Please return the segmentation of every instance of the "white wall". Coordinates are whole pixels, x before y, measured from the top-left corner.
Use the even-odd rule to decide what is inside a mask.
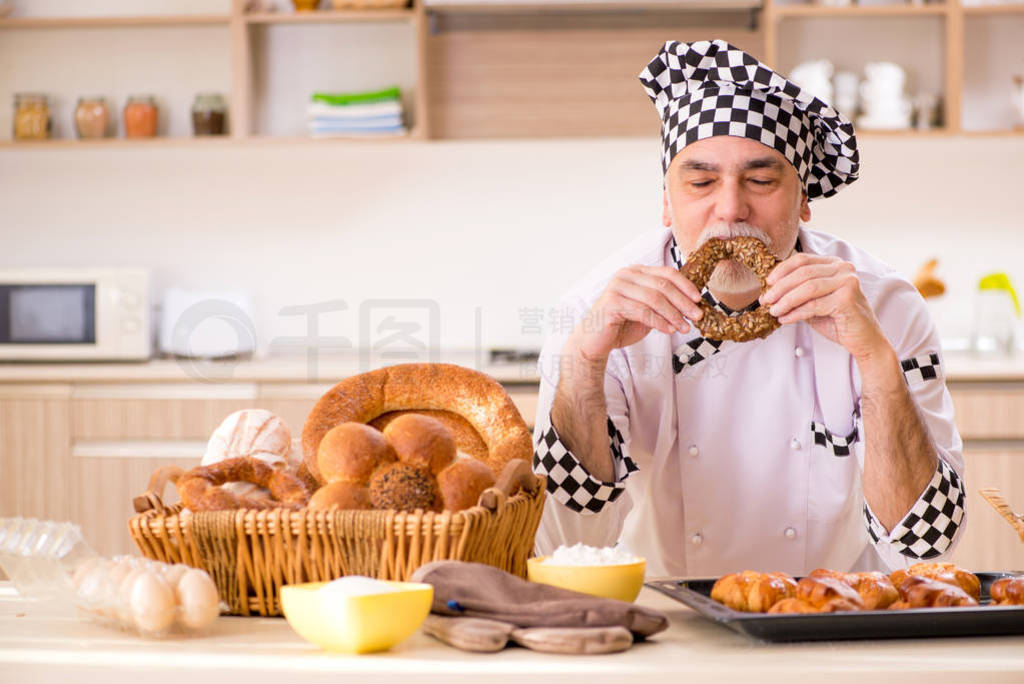
[[[152,269],[156,299],[167,286],[244,289],[256,297],[259,343],[264,349],[275,336],[304,334],[305,321],[279,316],[280,307],[342,298],[349,308],[323,317],[321,332],[359,340],[357,308],[368,300],[387,298],[432,299],[440,304],[442,345],[468,347],[476,343],[475,317],[480,309],[483,345],[538,346],[541,338],[521,315],[522,308],[543,307],[545,324],[557,296],[594,262],[638,232],[659,225],[659,144],[653,139],[338,144],[331,142],[58,148],[0,148],[0,266],[140,265]],[[970,325],[973,287],[981,273],[1004,269],[1024,288],[1024,240],[1020,210],[1024,179],[1024,137],[917,138],[873,137],[862,140],[863,179],[833,198],[813,203],[812,225],[855,241],[907,273],[934,255],[951,290],[937,310],[945,336],[965,336]]]

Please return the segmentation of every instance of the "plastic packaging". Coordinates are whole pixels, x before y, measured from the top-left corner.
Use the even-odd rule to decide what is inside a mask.
[[[0,520],[0,565],[21,595],[31,599],[71,598],[74,592],[71,583],[71,577],[81,564],[97,555],[84,539],[78,526],[68,522],[42,521],[34,519],[6,518]]]
[[[23,597],[73,612],[76,608],[87,618],[148,637],[159,637],[175,633],[198,634],[207,630],[223,609],[216,584],[205,571],[182,564],[170,564],[135,556],[101,557],[86,543],[78,526],[71,523],[18,518],[0,519],[0,566]]]

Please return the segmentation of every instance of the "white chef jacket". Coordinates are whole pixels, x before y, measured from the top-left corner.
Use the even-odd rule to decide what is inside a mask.
[[[559,373],[558,358],[572,326],[557,331],[544,343],[539,362],[541,382],[535,432],[534,471],[548,475],[548,496],[536,543],[538,554],[547,554],[560,544],[584,543],[600,547],[618,544],[647,559],[648,575],[715,576],[746,569],[803,574],[819,566],[839,570],[892,569],[951,551],[965,524],[962,443],[954,423],[952,401],[945,385],[939,339],[920,295],[907,280],[868,254],[835,237],[801,227],[797,248],[808,253],[837,256],[855,265],[862,290],[900,360],[908,386],[938,451],[939,463],[933,479],[904,520],[887,533],[865,503],[861,483],[864,455],[864,427],[860,414],[861,378],[850,353],[801,322],[782,326],[766,338],[743,343],[705,340],[697,330],[669,335],[653,330],[640,342],[611,352],[605,376],[609,437],[617,481],[604,483],[591,476],[559,439],[549,417]],[[682,266],[671,230],[661,230],[638,239],[598,267],[561,301],[561,320],[579,323],[618,268],[632,264]]]

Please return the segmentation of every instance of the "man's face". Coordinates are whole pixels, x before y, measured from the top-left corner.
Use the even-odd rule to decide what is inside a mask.
[[[789,255],[795,246],[799,220],[810,220],[810,210],[794,167],[777,151],[751,139],[731,136],[715,136],[688,145],[673,158],[666,175],[664,222],[672,229],[682,254],[688,254],[710,237],[730,237],[738,235],[752,235],[765,241],[780,259]],[[714,291],[741,292],[751,289],[752,273],[734,262],[722,262],[709,284]]]

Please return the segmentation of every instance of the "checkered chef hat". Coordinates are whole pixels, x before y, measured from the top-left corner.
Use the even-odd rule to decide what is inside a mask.
[[[687,43],[668,41],[638,77],[662,117],[663,173],[667,170],[672,159],[683,147],[698,140],[720,135],[732,135],[756,140],[778,151],[793,164],[810,199],[830,196],[858,178],[859,157],[852,123],[830,106],[780,75],[750,55],[722,40]]]

